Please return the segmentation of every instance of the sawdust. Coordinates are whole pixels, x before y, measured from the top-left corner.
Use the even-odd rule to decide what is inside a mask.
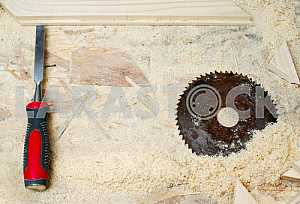
[[[198,199],[217,201],[221,203],[231,203],[236,178],[240,178],[243,183],[261,203],[282,199],[286,199],[288,190],[269,197],[268,191],[259,188],[266,185],[274,186],[280,184],[279,175],[289,168],[294,160],[300,158],[297,147],[300,130],[298,126],[300,119],[300,90],[289,84],[267,71],[267,62],[283,41],[295,39],[297,34],[292,20],[291,3],[283,1],[248,1],[237,2],[256,17],[257,27],[252,28],[244,27],[150,27],[109,27],[96,26],[95,30],[87,28],[79,28],[75,37],[69,37],[72,27],[62,28],[53,27],[48,29],[49,51],[62,59],[70,59],[71,52],[79,47],[120,47],[126,50],[145,74],[149,82],[153,85],[151,93],[160,106],[156,117],[145,118],[137,117],[135,113],[147,110],[136,96],[141,87],[126,88],[122,87],[114,87],[120,91],[117,98],[123,98],[123,109],[129,110],[124,117],[118,108],[119,114],[112,114],[91,122],[87,112],[80,113],[72,120],[62,138],[58,138],[58,130],[64,118],[62,114],[53,114],[51,137],[53,150],[52,157],[52,184],[50,190],[40,194],[23,190],[21,161],[22,149],[22,137],[26,118],[11,119],[7,122],[0,120],[0,128],[7,131],[0,134],[0,157],[5,158],[0,169],[0,201],[6,203],[24,203],[44,201],[48,203],[96,203],[153,203],[162,202],[162,195],[170,193],[174,196],[185,193],[198,192]],[[215,69],[237,71],[248,75],[262,84],[276,102],[280,116],[277,123],[257,132],[253,140],[247,145],[247,149],[226,158],[220,157],[197,156],[191,153],[181,140],[176,129],[174,113],[169,111],[176,109],[176,99],[190,80],[199,75]],[[19,26],[6,12],[0,11],[0,31],[1,47],[9,48],[0,50],[0,64],[16,69],[13,62],[16,56],[15,49],[24,48],[22,54],[27,70],[31,71],[33,55],[34,31],[32,27],[26,28]],[[26,79],[19,81],[11,76],[9,72],[1,73],[1,80],[8,82],[0,86],[0,104],[10,101],[8,108],[12,113],[15,108],[15,88],[19,83],[26,87],[25,98],[29,99],[33,89],[32,83]],[[111,93],[111,87],[92,87],[101,98],[92,98],[89,102],[89,108],[100,109]],[[52,83],[58,82],[55,77],[59,75],[61,80],[68,82],[68,69],[63,69],[66,73],[60,73],[61,66],[49,70]],[[103,128],[111,137],[104,137]],[[103,129],[98,128],[97,123],[102,125]],[[268,195],[261,196],[261,191]]]
[[[12,115],[9,110],[9,108],[8,110],[5,106],[1,105],[0,112],[0,121],[6,120],[8,118]]]
[[[295,18],[296,20],[295,9],[295,0],[256,0],[252,1],[246,0],[235,0],[236,3],[243,8],[246,12],[251,14],[254,18],[255,23],[262,35],[264,40],[265,47],[267,51],[267,61],[269,61],[272,57],[276,51],[282,44],[284,42],[288,42],[297,39],[298,31],[297,33]]]

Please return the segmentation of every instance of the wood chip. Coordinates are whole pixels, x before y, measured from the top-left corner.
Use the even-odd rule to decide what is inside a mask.
[[[292,181],[300,182],[300,172],[298,172],[295,168],[291,168],[291,169],[284,173],[281,177],[281,179]]]
[[[257,204],[256,200],[254,198],[248,191],[242,183],[241,183],[239,179],[236,184],[234,196],[234,204]]]
[[[269,71],[271,71],[278,76],[283,79],[293,84],[300,84],[299,78],[295,68],[295,66],[292,59],[291,54],[286,42],[280,47],[280,48],[276,54],[271,62],[276,68],[273,69]]]

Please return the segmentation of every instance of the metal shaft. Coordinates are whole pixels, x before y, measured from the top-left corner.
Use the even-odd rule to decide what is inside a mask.
[[[37,101],[42,101],[42,85],[44,69],[44,54],[45,36],[44,27],[43,25],[40,25],[36,26],[36,35],[35,54],[34,74],[34,79],[36,87],[35,88],[34,99],[32,100]]]

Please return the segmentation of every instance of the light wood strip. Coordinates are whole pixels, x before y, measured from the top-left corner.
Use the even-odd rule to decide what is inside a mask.
[[[34,0],[0,0],[0,3],[15,16],[20,23],[26,25],[40,24],[55,25],[67,25],[78,24],[82,25],[99,24],[110,24],[117,25],[128,24],[139,25],[137,24],[155,25],[159,24],[164,25],[205,25],[209,24],[218,25],[225,25],[248,24],[252,23],[251,17],[234,4],[232,0],[109,0],[77,0],[73,1],[67,0],[46,0],[42,1]]]

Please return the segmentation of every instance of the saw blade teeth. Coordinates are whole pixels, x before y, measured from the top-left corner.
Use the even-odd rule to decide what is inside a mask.
[[[188,90],[190,89],[186,88],[181,96],[182,97],[188,93],[190,91]]]
[[[177,106],[176,109],[177,111],[175,121],[176,119],[176,125],[180,135],[182,136],[181,138],[188,147],[190,151],[197,154],[197,155],[201,155],[205,154],[204,149],[200,150],[200,149],[195,150],[191,145],[191,140],[190,142],[188,138],[192,135],[186,137],[186,134],[192,134],[188,132],[187,132],[183,125],[185,124],[186,116],[188,116],[186,110],[184,110],[188,107],[180,107],[185,105],[184,101],[188,99],[186,98],[185,98],[193,87],[197,85],[210,80],[214,80],[218,78],[222,78],[222,77],[226,80],[230,79],[232,77],[236,78],[236,80],[240,80],[241,84],[249,84],[253,89],[256,85],[257,86],[261,87],[265,92],[264,93],[267,97],[271,99],[273,105],[274,103],[275,105],[276,112],[277,114],[277,109],[276,104],[270,95],[268,91],[265,91],[264,87],[260,84],[259,84],[254,80],[246,74],[245,75],[242,73],[230,71],[224,70],[226,71],[220,71],[214,70],[214,72],[211,71],[211,72],[200,75],[200,77],[197,77],[189,82],[187,87],[185,87],[183,93],[179,95],[179,98],[177,102]],[[192,115],[191,115],[190,117],[191,121],[194,116]],[[220,152],[220,155],[224,155],[224,152]],[[209,153],[211,157],[212,152],[207,152]],[[225,152],[227,156],[230,154]],[[179,118],[181,122],[179,124]],[[200,133],[195,133],[198,134]]]
[[[188,145],[187,139],[186,141],[183,135],[182,140],[184,141],[185,145]],[[193,150],[192,149],[192,151],[193,151]]]

